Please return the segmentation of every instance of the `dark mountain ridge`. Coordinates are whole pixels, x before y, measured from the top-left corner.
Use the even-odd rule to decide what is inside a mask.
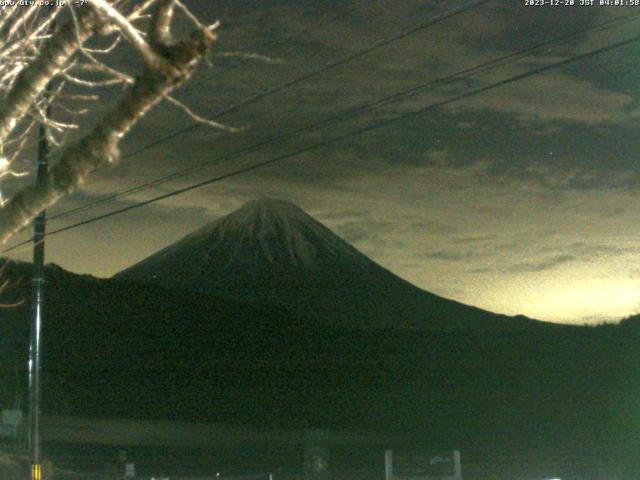
[[[347,316],[334,321],[323,311],[286,307],[279,297],[288,285],[277,284],[264,296],[254,282],[252,295],[216,295],[183,282],[189,270],[176,272],[170,285],[146,281],[147,277],[98,279],[49,265],[47,272],[44,333],[44,413],[73,415],[206,421],[290,428],[368,429],[413,434],[436,445],[480,445],[496,453],[511,449],[552,450],[572,458],[604,452],[626,460],[634,459],[640,425],[638,395],[640,388],[640,331],[631,325],[592,328],[551,325],[526,319],[499,316],[458,304],[431,309],[419,329],[389,321],[349,323]],[[252,276],[288,274],[313,283],[313,272],[331,272],[343,282],[352,277],[357,285],[350,290],[359,303],[367,300],[363,279],[376,278],[392,291],[411,292],[412,301],[426,293],[396,278],[335,238],[325,235],[324,227],[309,226],[303,235],[289,235],[293,226],[263,230],[252,215],[271,216],[255,206],[243,213],[255,232],[247,235],[229,226],[219,229],[220,221],[185,239],[197,258],[208,259],[195,269],[198,275],[211,266],[210,257],[236,277],[238,287],[250,279],[232,264],[246,254]],[[13,405],[16,393],[25,393],[29,311],[28,302],[17,308],[0,309],[0,400],[3,406]],[[21,280],[1,296],[4,303],[30,298],[30,264],[8,264],[4,275]],[[455,318],[453,328],[436,314],[454,312],[457,307],[479,316]],[[186,244],[178,242],[179,248],[164,251],[178,269]],[[216,241],[207,258],[195,249],[211,234]],[[336,288],[340,283],[322,278],[312,285],[316,291],[324,285]],[[228,240],[235,246],[224,262],[218,254]],[[449,301],[427,294],[428,306]],[[476,328],[487,317],[499,328]],[[249,245],[257,238],[264,239],[259,250]],[[288,246],[277,249],[286,231]],[[293,222],[291,211],[279,222]],[[233,215],[228,222],[241,220]]]
[[[46,413],[223,422],[275,427],[366,428],[399,431],[428,432],[433,439],[479,442],[489,438],[498,444],[512,440],[538,442],[575,437],[619,442],[611,433],[633,404],[627,394],[638,384],[634,369],[639,364],[637,336],[616,327],[514,330],[491,334],[459,331],[423,332],[393,328],[377,329],[321,325],[276,306],[252,305],[195,292],[188,294],[128,281],[78,276],[55,267],[47,268],[47,312],[44,329]],[[28,305],[0,311],[3,405],[12,404],[16,366],[26,366],[29,309]],[[22,282],[5,301],[28,296],[29,282]],[[28,264],[6,268],[9,275],[27,277]],[[528,424],[535,417],[535,428]]]

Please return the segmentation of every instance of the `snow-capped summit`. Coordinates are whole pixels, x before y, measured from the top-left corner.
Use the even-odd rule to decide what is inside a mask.
[[[360,269],[381,268],[294,204],[278,199],[264,198],[248,202],[236,211],[217,220],[188,235],[181,240],[120,273],[116,277],[160,283],[168,287],[192,290],[200,290],[244,296],[245,288],[255,296],[264,297],[264,292],[256,292],[255,282],[260,282],[263,289],[272,290],[275,284],[289,284],[302,277],[313,276],[328,269]],[[268,297],[272,298],[274,293],[270,292]]]
[[[368,258],[298,207],[286,201],[266,198],[249,202],[236,211],[219,219],[116,275],[117,278],[146,283],[155,283],[167,288],[210,293],[252,301],[282,304],[304,317],[327,323],[354,326],[396,327],[417,329],[484,328],[502,328],[512,324],[522,326],[530,322],[498,315],[442,298],[411,285]]]
[[[222,218],[197,232],[190,238],[190,243],[206,243],[207,257],[223,256],[227,257],[227,263],[232,262],[251,264],[256,268],[261,263],[302,266],[312,268],[317,261],[321,261],[328,256],[338,257],[345,256],[355,261],[363,261],[365,257],[357,259],[360,254],[297,206],[289,202],[271,198],[265,198],[248,202],[235,212]]]

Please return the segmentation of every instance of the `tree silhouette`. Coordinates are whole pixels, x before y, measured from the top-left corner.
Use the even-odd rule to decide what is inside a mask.
[[[0,198],[0,242],[4,242],[42,211],[73,190],[93,171],[118,159],[120,142],[137,122],[159,102],[168,100],[198,119],[188,108],[170,95],[176,88],[188,81],[197,65],[208,52],[216,38],[217,22],[206,26],[179,0],[84,0],[80,2],[61,2],[53,6],[11,4],[0,10],[0,168],[0,181],[24,174],[16,166],[35,126],[45,125],[49,142],[54,147],[56,160],[46,181],[24,188],[8,200]],[[124,92],[110,104],[88,132],[71,139],[89,113],[104,109],[105,101],[100,104],[96,102],[100,92],[113,87],[124,87]],[[123,50],[143,61],[137,72],[126,72],[122,66],[117,67],[119,56],[114,54]],[[190,22],[192,33],[187,39],[176,39],[171,31],[177,21]],[[52,107],[64,118],[50,118],[47,111]],[[126,42],[128,49],[121,48]]]

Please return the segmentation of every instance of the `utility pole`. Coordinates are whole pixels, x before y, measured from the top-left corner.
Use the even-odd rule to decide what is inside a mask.
[[[46,214],[43,210],[34,220],[34,235],[32,293],[32,308],[29,365],[29,444],[31,463],[30,480],[42,480],[42,462],[40,429],[41,397],[41,349],[43,312],[44,306],[44,290],[45,276],[44,271]],[[46,125],[42,124],[39,128],[38,143],[37,176],[36,183],[41,184],[46,182],[48,171],[49,143],[47,138]],[[49,117],[49,106],[45,113],[45,119]]]
[[[44,314],[44,290],[45,276],[44,269],[45,247],[44,239],[46,230],[46,213],[44,209],[34,220],[33,276],[32,281],[31,326],[29,356],[29,425],[28,442],[30,454],[30,480],[42,480],[42,460],[40,426],[41,406],[41,359],[42,325]],[[47,135],[47,121],[50,116],[51,110],[48,104],[44,112],[44,118],[38,129],[38,143],[37,174],[36,183],[41,186],[47,181],[50,147]],[[48,101],[52,83],[48,83],[44,93],[44,99]],[[52,2],[48,9],[49,13],[53,10]],[[54,27],[54,22],[49,26],[50,32]]]

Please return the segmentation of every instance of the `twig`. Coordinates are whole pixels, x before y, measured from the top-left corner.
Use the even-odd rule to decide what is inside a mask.
[[[173,105],[177,107],[187,114],[190,118],[199,123],[207,125],[211,127],[223,130],[232,133],[236,133],[242,130],[242,129],[235,127],[231,127],[209,119],[203,117],[197,114],[186,105],[175,98],[171,96],[165,96],[166,100]]]

